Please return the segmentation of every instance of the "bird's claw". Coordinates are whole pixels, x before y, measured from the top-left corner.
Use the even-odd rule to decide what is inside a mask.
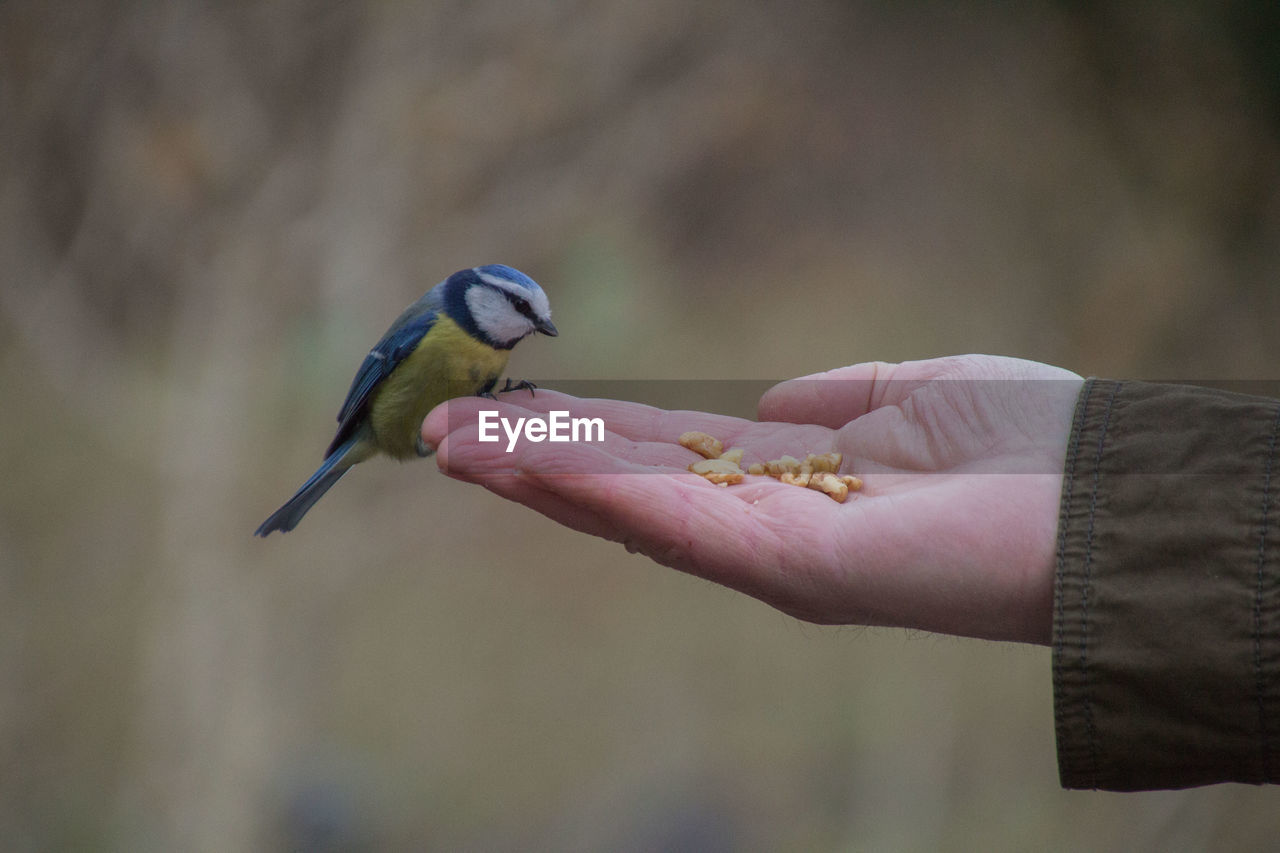
[[[513,382],[511,378],[507,377],[501,390],[502,393],[526,389],[530,391],[531,397],[535,396],[534,391],[537,387],[535,383],[526,379]]]
[[[532,382],[525,379],[514,381],[509,377],[504,380],[504,384],[501,388],[497,389],[497,393],[506,393],[526,389],[530,391],[531,396],[534,396],[534,390],[537,386]],[[476,396],[490,400],[497,401],[497,397],[491,385],[490,388],[479,392]]]

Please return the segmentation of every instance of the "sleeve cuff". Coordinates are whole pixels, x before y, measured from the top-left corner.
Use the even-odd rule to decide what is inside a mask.
[[[1280,404],[1275,400],[1184,386],[1089,379],[1080,393],[1068,449],[1060,511],[1054,609],[1053,670],[1056,733],[1061,783],[1066,788],[1129,790],[1187,787],[1225,781],[1259,783],[1280,781],[1280,466],[1276,465]]]

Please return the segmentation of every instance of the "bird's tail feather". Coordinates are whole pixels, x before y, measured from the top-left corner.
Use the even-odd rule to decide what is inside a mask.
[[[346,472],[356,460],[343,462],[357,443],[357,438],[353,436],[329,454],[321,465],[287,502],[267,518],[255,532],[256,536],[264,537],[276,530],[283,532],[291,531],[306,513]]]

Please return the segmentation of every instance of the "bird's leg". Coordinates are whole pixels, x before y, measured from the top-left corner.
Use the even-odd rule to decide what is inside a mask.
[[[513,382],[511,378],[507,377],[501,390],[504,393],[512,391],[528,389],[530,391],[531,397],[535,396],[534,390],[537,386],[532,382],[526,379]]]
[[[435,450],[427,445],[420,434],[419,434],[416,440],[416,451],[418,456],[422,458],[428,457],[434,454]]]

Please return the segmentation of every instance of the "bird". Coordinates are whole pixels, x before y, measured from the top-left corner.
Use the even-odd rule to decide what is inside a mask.
[[[255,531],[256,537],[293,530],[310,508],[354,465],[381,453],[399,460],[427,457],[435,451],[421,439],[420,428],[425,417],[437,404],[459,396],[493,397],[494,388],[508,361],[513,346],[533,332],[557,337],[546,292],[530,277],[508,265],[492,264],[456,271],[404,310],[364,359],[355,376],[337,418],[339,426],[320,466],[287,502],[267,518]],[[535,388],[532,383],[507,379],[501,391]]]

